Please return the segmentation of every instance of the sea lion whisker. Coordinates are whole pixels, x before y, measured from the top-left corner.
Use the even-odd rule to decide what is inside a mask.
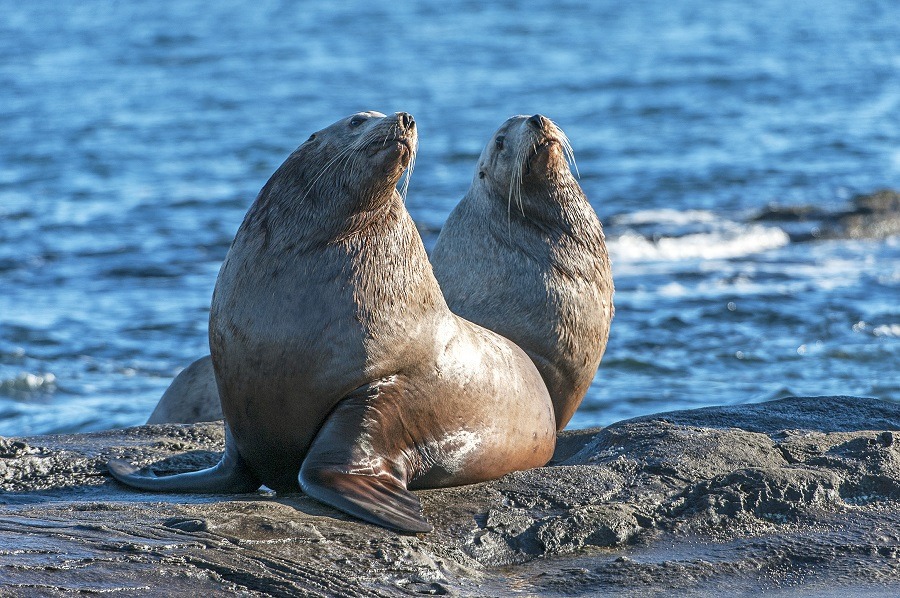
[[[400,130],[399,123],[392,125],[389,135],[391,139],[401,140],[403,136]]]
[[[336,170],[353,170],[361,152],[357,151],[365,147],[377,138],[379,134],[377,129],[367,133],[356,142],[345,147],[324,165],[317,176],[309,185],[304,195],[304,198],[314,185],[324,176],[330,172]]]
[[[568,162],[575,168],[576,176],[580,179],[580,173],[575,158],[574,151],[568,138],[561,130],[557,129],[567,162]]]
[[[356,142],[355,147],[362,149],[374,144],[382,134],[379,130],[373,130],[364,135]],[[389,133],[384,133],[384,137],[382,140],[382,146],[383,148]]]
[[[524,207],[524,203],[522,197],[522,191],[524,184],[524,180],[525,160],[528,155],[530,155],[526,149],[522,148],[520,152],[520,158],[517,162],[518,166],[518,173],[516,189],[516,199],[523,217],[525,216]],[[531,149],[532,153],[536,147],[533,143]]]
[[[403,180],[400,187],[399,192],[404,203],[406,200],[409,184],[413,169],[414,169],[414,158],[415,160],[414,154],[410,156],[410,161],[403,176]]]
[[[321,168],[319,172],[312,181],[310,181],[304,189],[301,200],[306,198],[311,190],[320,179],[331,170],[332,166],[336,165],[337,162],[351,153],[354,148],[352,146],[344,148],[333,157]]]
[[[507,209],[508,225],[511,235],[511,207],[518,187],[516,183],[518,176],[515,167],[510,170],[510,176],[508,194]],[[514,164],[518,164],[520,156],[518,154]]]
[[[417,153],[417,141],[410,148],[410,159],[404,177],[404,179],[400,193],[404,203],[406,200],[409,184],[414,170]]]
[[[348,171],[353,171],[356,165],[356,161],[359,155],[358,147],[351,146],[337,155],[330,161],[326,165],[310,185],[311,187],[323,177],[327,174],[337,172],[341,175],[346,175]]]
[[[511,236],[511,216],[512,194],[512,187],[510,187],[507,204],[507,215],[508,235]]]
[[[382,140],[382,148],[387,147],[388,143],[393,140],[399,140],[402,136],[399,129],[399,123],[395,123],[384,133],[384,137]]]
[[[305,199],[315,185],[324,175],[328,171],[330,166],[340,158],[343,156],[341,152],[324,165],[307,184],[304,188],[302,193],[301,200]]]

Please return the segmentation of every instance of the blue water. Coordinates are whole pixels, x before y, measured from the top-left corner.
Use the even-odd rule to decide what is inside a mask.
[[[900,401],[900,239],[792,243],[776,225],[748,225],[748,216],[771,202],[842,209],[854,194],[900,185],[900,9],[893,0],[560,2],[293,3],[268,1],[0,2],[0,435],[98,430],[143,423],[178,368],[207,352],[206,318],[216,273],[244,213],[271,172],[308,134],[355,110],[410,111],[419,125],[420,151],[407,202],[429,249],[447,215],[468,187],[481,146],[508,115],[540,112],[556,120],[573,142],[584,189],[606,226],[614,266],[617,311],[606,356],[587,399],[570,426],[586,426],[665,409],[763,400],[789,394],[859,394]]]

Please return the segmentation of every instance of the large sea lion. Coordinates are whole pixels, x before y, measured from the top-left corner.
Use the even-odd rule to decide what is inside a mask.
[[[211,354],[226,425],[226,450],[219,464],[209,469],[163,477],[142,474],[123,460],[108,463],[113,476],[127,484],[149,490],[220,492],[254,491],[263,484],[277,491],[303,490],[308,495],[372,523],[407,532],[431,531],[417,497],[407,489],[461,485],[495,478],[508,472],[540,466],[550,460],[555,444],[555,419],[547,389],[529,357],[509,340],[452,314],[443,298],[415,226],[395,187],[418,147],[415,123],[409,114],[384,115],[370,112],[354,114],[309,137],[268,180],[247,214],[221,268],[213,294],[209,329]]]
[[[613,280],[602,228],[596,214],[570,170],[567,159],[573,152],[563,131],[543,115],[510,117],[495,133],[480,156],[472,184],[443,227],[431,256],[434,271],[451,311],[515,341],[531,357],[541,373],[553,400],[558,430],[564,428],[583,399],[597,371],[607,343],[613,312]]]

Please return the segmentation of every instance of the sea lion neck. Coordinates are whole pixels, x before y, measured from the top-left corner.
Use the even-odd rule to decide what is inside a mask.
[[[377,216],[365,219],[367,224],[335,240],[331,247],[347,257],[350,265],[349,280],[357,307],[357,318],[367,329],[366,346],[372,363],[370,374],[385,375],[413,353],[424,354],[433,350],[431,330],[436,321],[450,316],[450,312],[434,274],[419,233],[397,194],[397,201],[390,204]],[[399,352],[400,361],[389,355],[398,354],[398,347],[406,347]],[[389,280],[385,278],[385,272],[390,272]]]
[[[508,189],[484,188],[470,188],[464,201],[482,205],[481,211],[485,213],[487,225],[499,234],[508,235],[511,230],[521,227],[555,237],[562,235],[582,238],[593,236],[595,215],[586,197],[574,177],[567,171],[564,175],[549,177],[530,185],[523,186],[521,195],[511,194]]]

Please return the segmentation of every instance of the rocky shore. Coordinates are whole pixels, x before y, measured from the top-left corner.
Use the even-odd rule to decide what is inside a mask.
[[[159,475],[214,464],[224,443],[221,423],[145,426],[99,433],[0,439],[0,595],[55,596],[83,592],[123,595],[285,596],[514,595],[740,595],[745,594],[838,596],[853,593],[900,595],[900,404],[853,397],[807,397],[744,405],[673,412],[624,421],[607,428],[562,432],[553,462],[545,468],[511,474],[493,482],[459,488],[419,492],[426,516],[436,527],[431,535],[405,536],[359,522],[301,495],[165,495],[132,491],[112,481],[103,463],[114,456],[150,465]]]

